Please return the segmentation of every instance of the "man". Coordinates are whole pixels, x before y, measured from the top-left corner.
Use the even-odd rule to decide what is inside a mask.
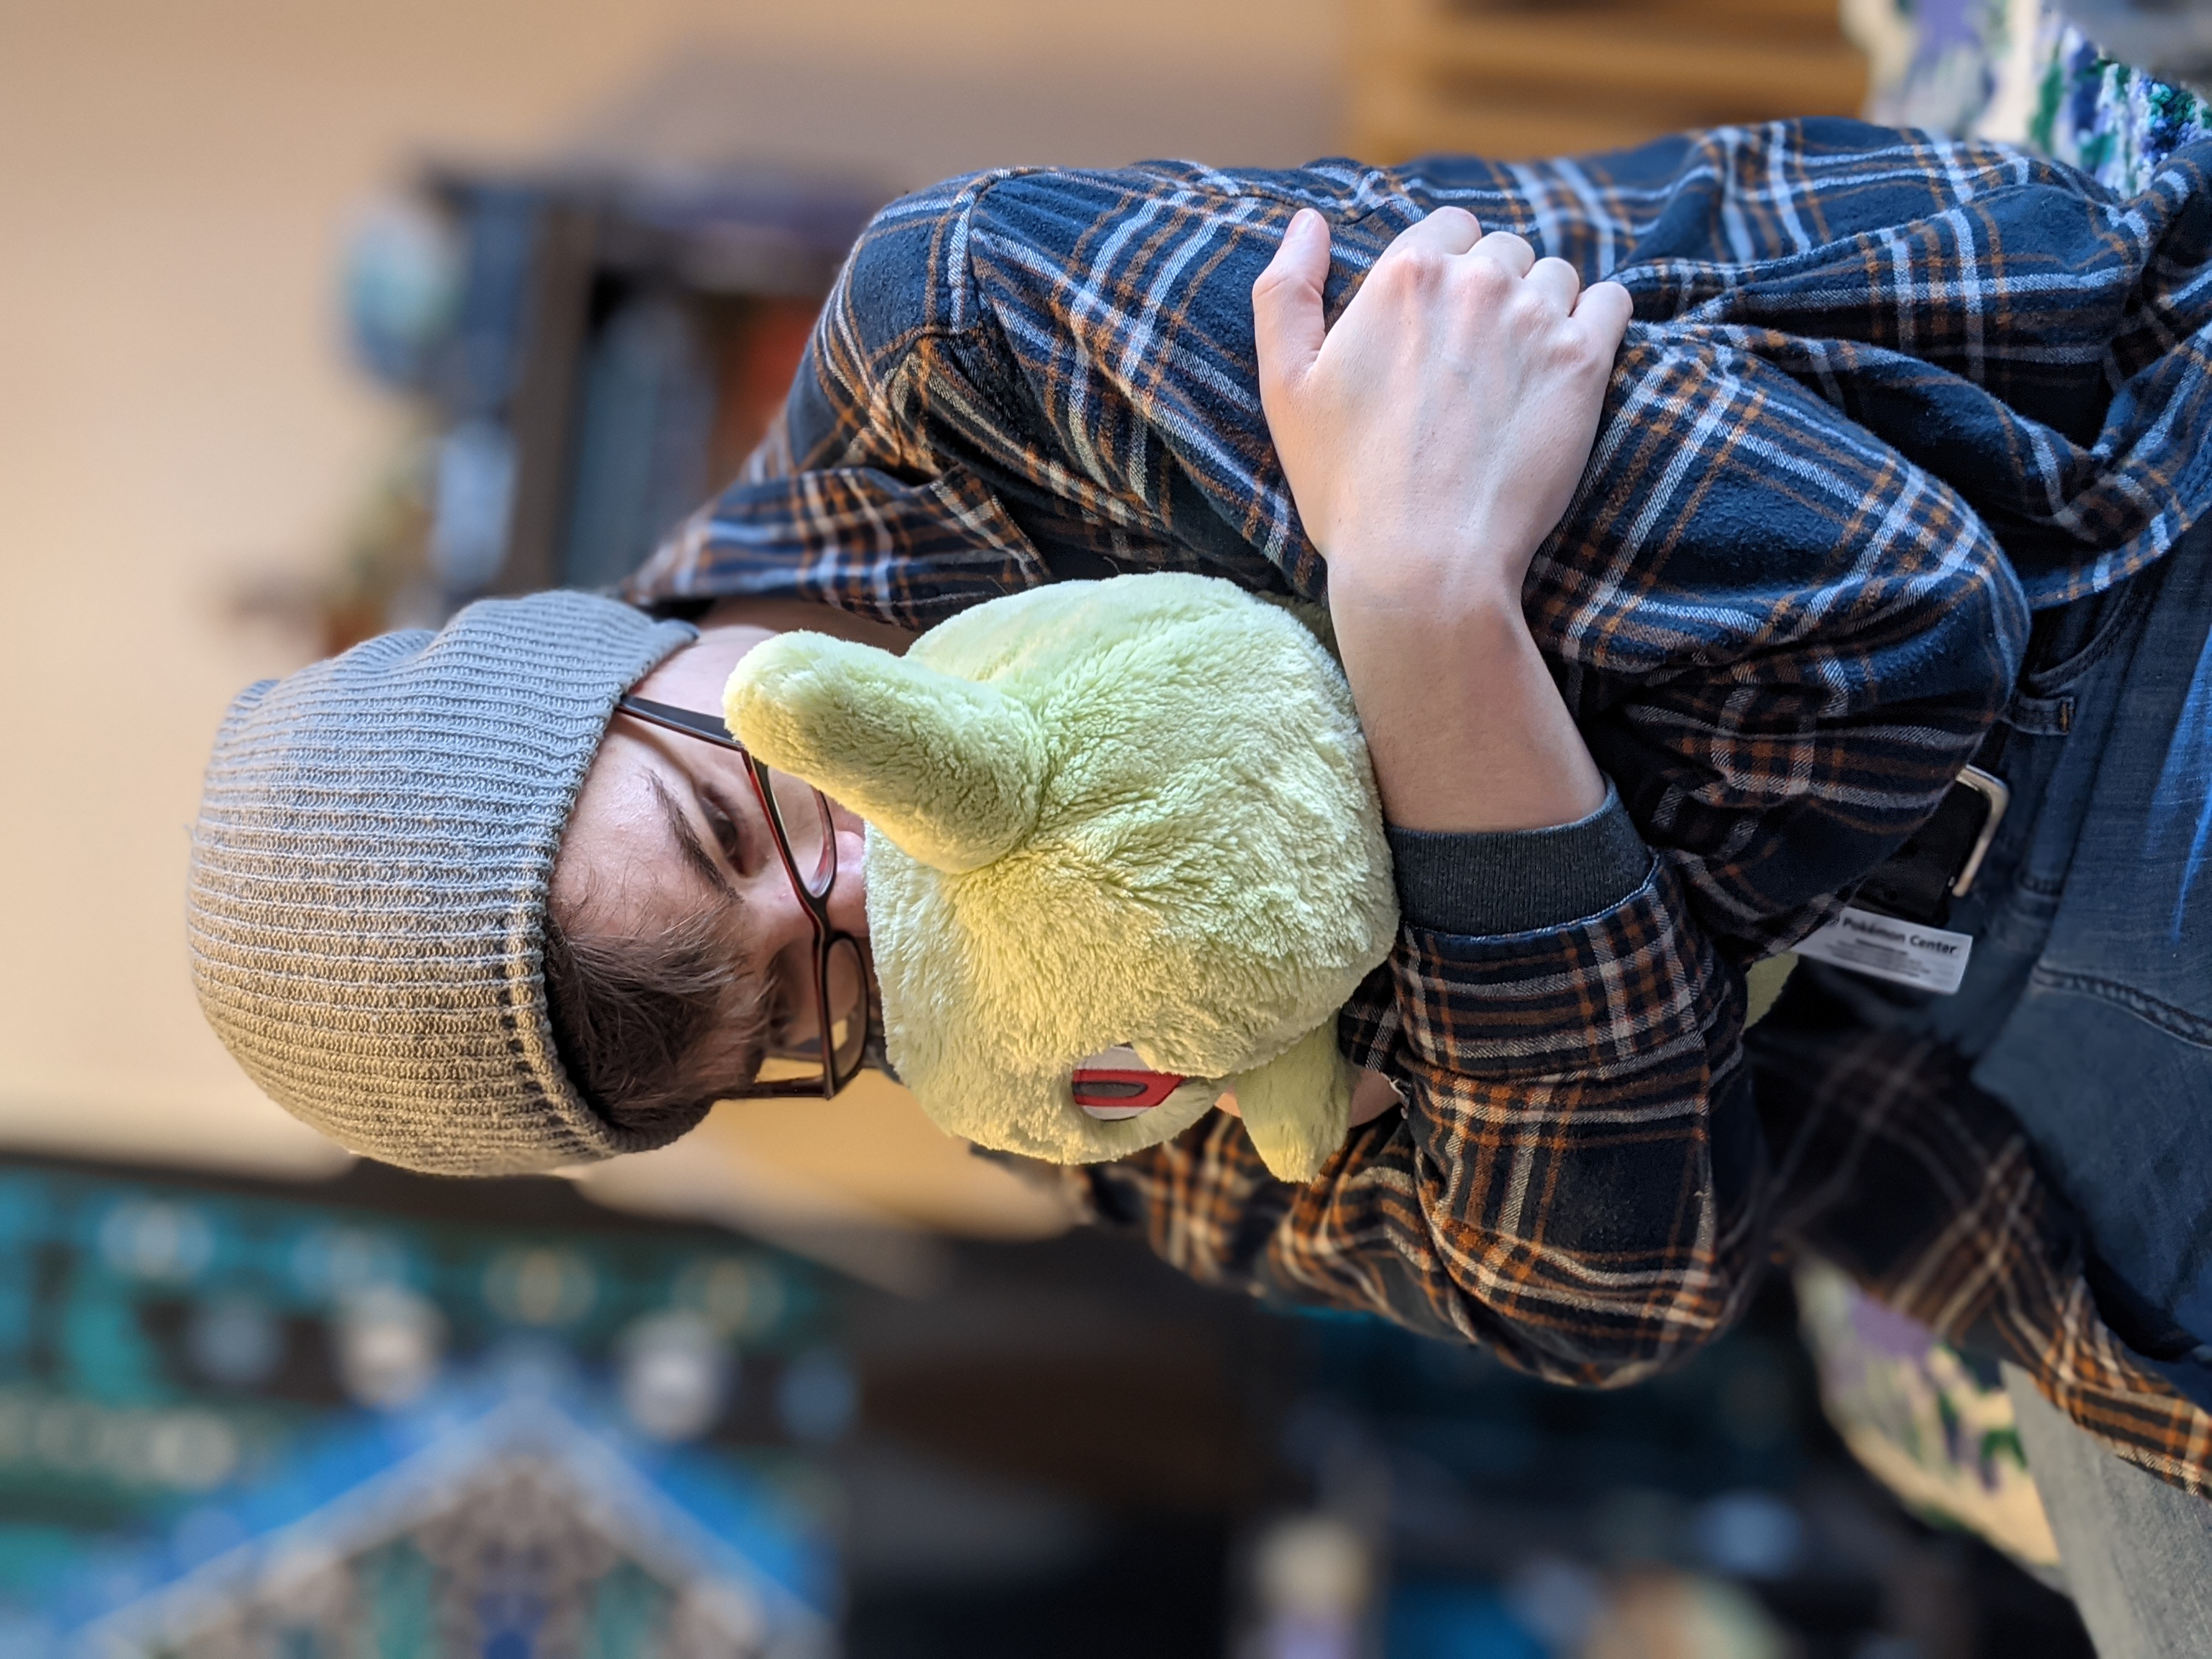
[[[1871,875],[1899,896],[1966,875],[1941,849],[1892,859],[1976,756],[2112,720],[2139,646],[2173,653],[2206,619],[2190,530],[2212,501],[2195,435],[2212,429],[2205,174],[2185,156],[2132,204],[2012,152],[1820,122],[1676,141],[1597,163],[1226,175],[1195,167],[983,175],[895,204],[855,250],[776,432],[742,480],[640,574],[634,599],[705,611],[705,634],[575,595],[473,608],[437,637],[380,641],[241,700],[216,747],[195,857],[194,945],[202,1000],[235,1052],[280,1100],[366,1151],[435,1168],[541,1167],[662,1142],[822,1026],[819,939],[865,926],[855,880],[810,899],[738,758],[614,709],[621,696],[708,709],[752,627],[835,624],[877,639],[1036,581],[1146,568],[1192,568],[1329,602],[1390,821],[1406,930],[1340,1026],[1347,1054],[1396,1087],[1313,1186],[1270,1182],[1232,1119],[1078,1179],[1092,1204],[1204,1279],[1380,1313],[1572,1383],[1634,1381],[1725,1328],[1771,1245],[1820,1250],[1942,1333],[2014,1359],[2079,1423],[2144,1469],[2200,1552],[2212,1436],[2189,1299],[2206,1231],[2181,1203],[2125,1241],[2130,1194],[2100,1182],[2075,1192],[2094,1254],[2029,1158],[2094,1165],[2095,1127],[2031,1076],[1988,1096],[1966,1074],[2025,1048],[2008,1027],[2046,963],[2019,906],[2073,878],[2063,827],[2129,833],[2098,805],[2097,742],[2026,770],[1958,922],[2002,895],[1958,1000],[1880,994],[1826,974],[1747,1055],[1742,969],[1823,922]],[[2166,1007],[2187,1043],[2203,954],[2186,835],[2165,855],[2176,943],[2153,991],[2101,960],[2065,970]],[[2178,1053],[2154,1082],[2107,1054],[2103,1073],[2187,1193],[2212,1154],[2166,1108],[2212,1085]],[[2144,693],[2128,720],[2185,802],[2191,681]],[[832,818],[817,833],[850,870],[853,825]]]

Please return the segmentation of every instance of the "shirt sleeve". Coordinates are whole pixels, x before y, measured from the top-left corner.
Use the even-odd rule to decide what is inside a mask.
[[[1735,1317],[1759,1254],[1767,1166],[1741,1056],[1741,983],[1686,921],[1680,883],[1658,859],[1628,892],[1595,913],[1511,933],[1457,933],[1407,923],[1390,960],[1343,1023],[1348,1048],[1394,1075],[1406,1103],[1354,1133],[1316,1182],[1291,1187],[1269,1177],[1237,1120],[1215,1113],[1170,1145],[1065,1177],[1098,1220],[1140,1229],[1158,1254],[1200,1279],[1277,1301],[1367,1311],[1438,1337],[1480,1343],[1548,1379],[1585,1385],[1626,1383],[1666,1367],[1711,1338]]]
[[[1612,908],[1643,883],[1652,859],[1608,779],[1606,799],[1592,813],[1574,823],[1529,831],[1456,833],[1417,831],[1386,825],[1403,917],[1411,923],[1432,931],[1465,934],[1506,933],[1542,928]]]

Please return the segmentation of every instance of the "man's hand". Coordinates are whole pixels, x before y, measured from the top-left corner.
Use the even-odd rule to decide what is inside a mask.
[[[1517,597],[1532,554],[1563,514],[1589,455],[1613,361],[1632,313],[1627,290],[1609,282],[1583,290],[1572,267],[1559,258],[1536,259],[1528,242],[1510,232],[1482,235],[1472,215],[1448,207],[1406,230],[1376,263],[1334,328],[1324,331],[1322,290],[1328,269],[1328,228],[1318,212],[1301,211],[1253,291],[1261,392],[1271,433],[1306,530],[1329,563],[1330,583],[1430,608],[1469,586]]]
[[[1597,809],[1606,789],[1526,629],[1519,595],[1535,550],[1559,523],[1588,460],[1614,356],[1631,315],[1627,291],[1610,282],[1584,289],[1563,260],[1535,260],[1528,242],[1506,232],[1483,236],[1470,214],[1446,208],[1403,233],[1376,264],[1333,329],[1324,326],[1322,293],[1328,266],[1327,223],[1310,210],[1297,215],[1253,292],[1260,386],[1271,433],[1304,524],[1328,564],[1330,609],[1388,815],[1401,827],[1443,831],[1528,829],[1571,822]]]

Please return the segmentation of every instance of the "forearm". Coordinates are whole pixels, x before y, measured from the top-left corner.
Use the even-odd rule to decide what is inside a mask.
[[[1442,833],[1540,829],[1583,819],[1604,804],[1607,789],[1521,616],[1517,597],[1490,587],[1419,602],[1376,599],[1357,588],[1332,593],[1332,615],[1345,667],[1365,732],[1386,819],[1401,829]]]

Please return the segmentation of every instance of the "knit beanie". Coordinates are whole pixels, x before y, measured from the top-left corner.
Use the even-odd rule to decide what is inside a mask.
[[[187,911],[193,982],[207,1018],[246,1071],[275,1101],[353,1151],[417,1170],[458,1174],[538,1170],[662,1145],[689,1127],[625,1130],[604,1119],[568,1080],[553,1042],[541,962],[550,880],[565,821],[620,695],[696,632],[601,597],[563,592],[472,604],[440,630],[395,632],[240,695],[216,738],[194,836]]]

